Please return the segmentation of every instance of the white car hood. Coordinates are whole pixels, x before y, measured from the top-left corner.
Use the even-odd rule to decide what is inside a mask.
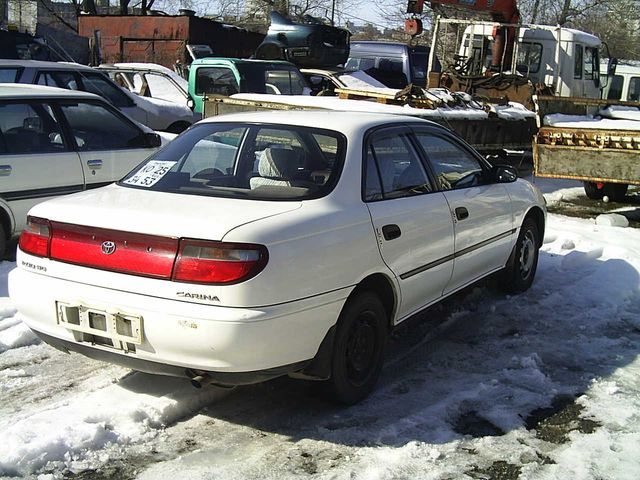
[[[158,192],[120,186],[113,184],[108,186],[50,200],[37,205],[29,212],[30,215],[60,222],[133,232],[172,237],[181,237],[214,240],[223,240],[225,234],[236,227],[264,218],[280,214],[300,208],[302,202],[275,202],[200,196]]]

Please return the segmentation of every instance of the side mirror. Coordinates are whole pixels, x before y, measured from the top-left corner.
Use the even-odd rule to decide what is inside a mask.
[[[192,99],[194,98],[189,97],[187,100],[186,104],[189,109],[194,110],[195,106],[195,101]]]
[[[515,167],[508,165],[494,165],[491,170],[491,178],[494,183],[511,183],[516,181],[518,177],[517,170]]]
[[[149,132],[145,132],[130,140],[127,145],[132,148],[157,148],[161,146],[161,137],[157,133]]]

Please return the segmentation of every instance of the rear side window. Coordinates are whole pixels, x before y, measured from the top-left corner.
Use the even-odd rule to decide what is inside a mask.
[[[36,83],[40,85],[50,86],[72,90],[79,90],[80,88],[76,76],[71,72],[53,71],[51,72],[39,72],[36,79]]]
[[[302,77],[294,71],[284,70],[267,70],[265,73],[266,93],[290,95],[302,95],[306,85]]]
[[[132,106],[132,100],[123,92],[121,88],[114,84],[101,74],[97,73],[88,73],[82,72],[81,75],[85,91],[96,94],[106,99],[117,107],[125,107]]]
[[[103,150],[136,148],[136,143],[142,133],[133,125],[101,105],[92,103],[68,103],[60,106],[72,130],[78,149],[82,151]]]
[[[295,200],[321,197],[329,193],[337,182],[343,163],[346,141],[342,135],[328,130],[304,127],[235,123],[223,124],[213,123],[199,125],[189,130],[151,157],[122,180],[122,185],[159,191],[207,196],[268,200]]]
[[[67,151],[60,127],[51,108],[48,104],[32,104],[10,103],[8,104],[0,104],[0,154],[45,153]]]
[[[19,75],[21,69],[17,68],[0,68],[0,83],[14,83],[18,81]]]
[[[575,45],[574,68],[574,79],[582,79],[583,73],[583,45]]]
[[[629,85],[629,89],[627,99],[629,101],[640,101],[640,77],[631,77]]]
[[[410,142],[407,134],[395,132],[374,134],[370,140],[367,148],[366,169],[364,192],[365,200],[392,199],[420,194],[431,191],[429,180],[421,161]],[[381,186],[382,190],[381,197],[379,190]]]
[[[610,77],[610,83],[607,95],[607,99],[617,100],[621,100],[624,81],[624,77],[620,75],[615,75],[612,77]]]

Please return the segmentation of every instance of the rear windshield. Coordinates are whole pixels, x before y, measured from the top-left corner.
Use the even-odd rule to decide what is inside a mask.
[[[334,131],[288,125],[225,123],[210,123],[193,127],[137,167],[118,183],[124,186],[164,192],[220,197],[268,200],[297,200],[321,197],[329,193],[336,183],[343,165],[346,140],[342,134]]]

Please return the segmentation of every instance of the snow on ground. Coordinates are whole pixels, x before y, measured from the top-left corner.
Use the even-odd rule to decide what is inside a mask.
[[[532,288],[519,296],[507,297],[489,280],[424,313],[422,321],[395,333],[390,343],[386,365],[376,391],[360,405],[342,409],[323,400],[315,384],[283,379],[233,390],[210,388],[195,390],[185,380],[150,376],[55,350],[38,341],[24,326],[7,296],[6,276],[15,263],[0,262],[0,476],[23,476],[51,480],[81,474],[103,478],[275,479],[286,478],[350,479],[455,479],[490,478],[553,479],[640,479],[640,230],[596,225],[594,220],[550,215],[536,280]],[[579,188],[566,183],[556,192],[549,181],[541,182],[548,201],[579,194]]]

